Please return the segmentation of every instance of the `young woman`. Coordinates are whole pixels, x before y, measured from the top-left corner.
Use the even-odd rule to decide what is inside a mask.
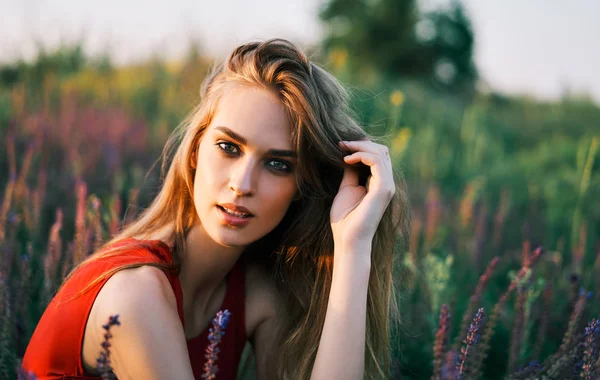
[[[248,339],[254,351],[259,379],[364,379],[389,378],[390,362],[389,328],[397,318],[392,267],[398,237],[403,238],[408,228],[409,212],[404,181],[394,173],[387,148],[368,137],[351,115],[346,92],[331,74],[308,60],[298,48],[284,39],[243,44],[207,76],[201,88],[201,101],[168,142],[164,154],[166,176],[155,200],[141,215],[101,249],[77,266],[69,275],[40,320],[23,360],[24,369],[34,371],[39,378],[98,378],[95,366],[104,332],[102,326],[111,314],[119,314],[121,325],[112,328],[111,366],[118,379],[201,379],[208,328],[217,311],[227,308],[233,314],[220,347],[217,378],[234,379],[243,346]]]

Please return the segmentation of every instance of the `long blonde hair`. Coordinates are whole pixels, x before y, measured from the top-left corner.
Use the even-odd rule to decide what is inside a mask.
[[[348,94],[341,84],[328,72],[310,61],[304,53],[291,42],[281,39],[273,39],[262,42],[251,42],[237,47],[224,62],[216,65],[201,84],[201,101],[170,137],[163,152],[163,186],[153,202],[132,223],[106,244],[107,248],[93,254],[71,271],[68,279],[77,268],[99,258],[120,254],[127,245],[114,249],[108,248],[112,243],[140,235],[151,236],[166,226],[172,227],[173,265],[147,263],[164,269],[177,270],[181,264],[177,252],[183,248],[186,234],[197,221],[193,198],[194,167],[198,145],[215,112],[220,97],[233,83],[254,86],[273,92],[285,107],[292,122],[292,140],[298,155],[297,183],[301,197],[291,205],[281,223],[267,235],[249,246],[244,255],[246,260],[260,263],[271,273],[287,303],[284,310],[285,322],[279,332],[278,349],[273,350],[273,374],[280,379],[308,379],[314,362],[326,313],[332,277],[334,247],[329,217],[331,205],[340,184],[345,164],[343,160],[344,153],[336,143],[341,140],[373,139],[358,125],[348,105]],[[391,355],[389,336],[391,326],[400,320],[392,271],[395,257],[400,253],[398,243],[405,244],[410,216],[406,187],[402,176],[395,172],[397,190],[377,229],[372,246],[371,270],[368,288],[365,369],[365,379],[389,378]],[[142,265],[134,264],[112,269],[92,281],[79,295],[98,282],[119,270]]]

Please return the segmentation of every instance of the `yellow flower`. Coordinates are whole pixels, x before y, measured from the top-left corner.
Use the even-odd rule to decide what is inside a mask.
[[[390,97],[390,100],[393,106],[400,106],[404,101],[404,96],[403,92],[399,90],[394,90],[396,91],[393,91]]]
[[[338,70],[344,67],[346,63],[348,55],[347,51],[345,49],[335,48],[330,51],[329,55],[329,59],[332,64],[333,68],[336,70]]]
[[[405,150],[412,135],[411,130],[407,127],[400,129],[394,138],[392,142],[392,147],[395,154],[402,154]]]
[[[180,73],[183,66],[181,61],[177,61],[173,60],[168,62],[167,62],[165,66],[166,66],[166,70],[171,74],[178,74]]]

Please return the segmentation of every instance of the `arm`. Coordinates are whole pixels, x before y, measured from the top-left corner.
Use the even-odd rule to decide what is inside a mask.
[[[84,348],[87,363],[95,363],[95,357],[101,349],[99,344],[102,340],[104,332],[102,326],[111,314],[119,314],[121,325],[111,329],[112,335],[110,353],[111,366],[119,379],[194,379],[189,357],[184,331],[178,315],[175,297],[166,276],[160,269],[148,266],[138,268],[122,270],[113,275],[106,283],[98,295],[91,311],[84,341]],[[94,355],[94,359],[90,361],[90,355]]]
[[[364,358],[366,315],[366,302],[368,282],[370,270],[370,247],[364,249],[356,247],[345,251],[346,255],[334,256],[333,275],[325,321],[311,377],[313,379],[362,379],[364,370]],[[265,281],[254,281],[263,285],[260,294],[262,308],[267,311],[267,316],[257,327],[250,340],[254,350],[258,379],[263,380],[275,379],[276,374],[272,373],[273,365],[272,359],[277,330],[281,324],[276,311],[283,301],[278,297],[275,284]],[[353,254],[359,250],[366,255],[360,257]],[[276,305],[275,309],[270,305]]]
[[[311,379],[362,379],[364,371],[366,310],[367,293],[370,269],[370,261],[363,258],[370,258],[370,248],[358,247],[347,249],[342,255],[340,251],[334,254],[333,274],[327,310],[322,333],[313,369]]]
[[[311,378],[315,380],[334,379],[364,379],[367,295],[371,263],[372,243],[378,226],[395,192],[392,166],[387,147],[368,141],[339,142],[341,147],[354,153],[344,156],[344,162],[350,165],[345,168],[338,192],[333,201],[330,213],[331,225],[334,243],[334,255],[333,274],[326,315]],[[351,165],[360,164],[368,166],[371,173],[364,184],[360,184],[358,171]]]

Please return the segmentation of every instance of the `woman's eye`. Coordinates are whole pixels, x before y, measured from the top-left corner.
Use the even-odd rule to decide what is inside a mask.
[[[272,167],[276,170],[280,171],[287,172],[291,171],[291,165],[283,161],[275,160],[271,160],[267,163],[269,163],[271,167]]]
[[[216,144],[219,148],[220,149],[226,153],[231,154],[237,153],[237,146],[233,144],[225,142],[220,142]]]

